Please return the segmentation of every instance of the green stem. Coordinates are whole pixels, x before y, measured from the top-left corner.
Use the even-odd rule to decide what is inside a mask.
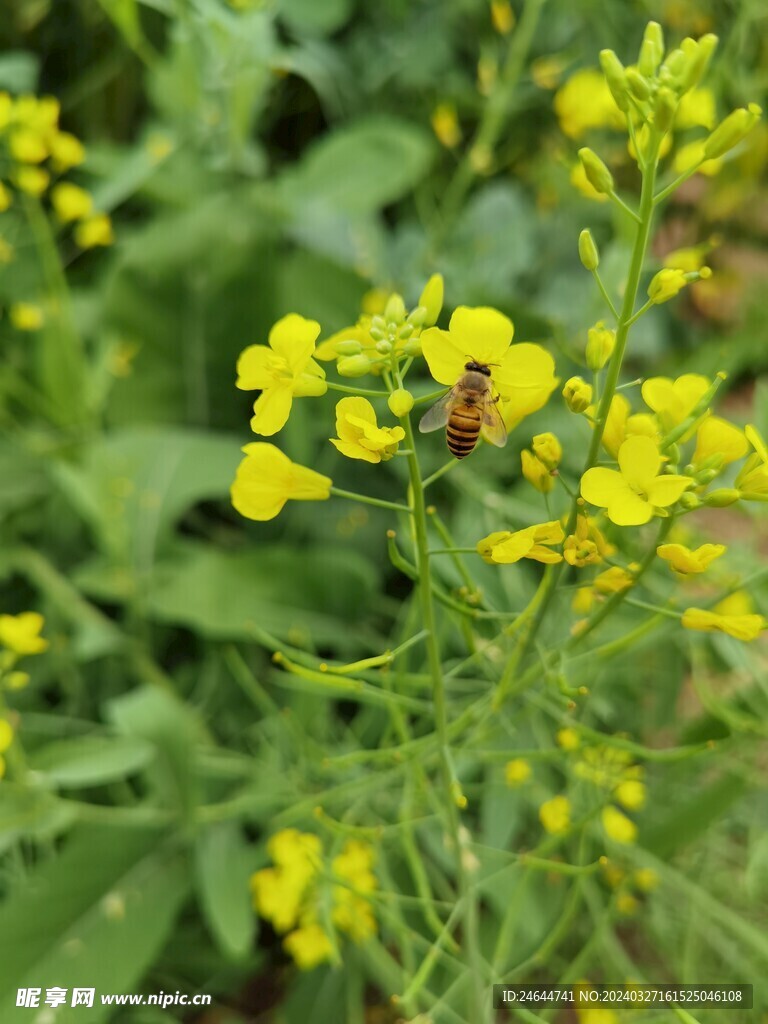
[[[605,388],[600,399],[590,445],[582,474],[594,466],[597,461],[611,403],[617,387],[625,352],[653,220],[655,179],[658,157],[658,139],[643,175],[640,203],[640,221],[637,227],[625,292],[617,327],[615,348],[608,366]],[[499,706],[511,688],[516,671],[535,639],[547,613],[566,563],[562,562],[547,567],[544,577],[544,591],[531,626],[521,637],[504,670],[494,698],[494,706]],[[565,532],[567,536],[574,531],[578,509],[578,499],[573,499]],[[611,604],[610,599],[601,611]]]
[[[630,208],[620,197],[614,190],[607,194],[619,207],[637,223],[640,224],[641,220],[637,213]]]
[[[403,504],[388,501],[340,489],[335,487],[330,487],[330,493],[337,497],[347,498],[356,501],[374,506],[402,512],[411,512],[410,508]]]
[[[606,289],[601,277],[596,268],[592,272],[594,279],[600,292],[616,321],[618,322],[619,318],[619,313]]]
[[[424,489],[410,416],[406,415],[401,420],[405,434],[405,441],[412,454],[408,459],[412,500],[411,514],[418,575],[418,589],[423,627],[427,634],[426,640],[430,673],[432,678],[435,724],[449,835],[456,860],[456,871],[459,896],[464,908],[463,918],[466,942],[469,948],[470,970],[472,977],[472,1003],[470,1019],[479,1023],[485,1018],[477,930],[475,895],[465,870],[458,804],[464,802],[454,771],[449,747],[447,702],[441,655],[438,643],[435,613],[433,602],[426,508]]]
[[[376,390],[364,389],[356,387],[347,386],[326,380],[327,387],[330,390],[358,396],[381,398],[385,398],[389,397],[389,392],[382,390]]]

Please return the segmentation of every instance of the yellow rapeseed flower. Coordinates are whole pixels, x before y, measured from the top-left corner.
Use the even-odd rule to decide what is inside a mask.
[[[0,644],[18,656],[32,655],[41,653],[48,648],[48,641],[40,635],[44,624],[44,619],[42,615],[36,612],[26,612],[16,615],[0,614]]]
[[[579,376],[574,376],[567,381],[563,387],[562,394],[567,406],[571,412],[578,414],[586,412],[591,404],[593,395],[593,388]]]
[[[674,380],[664,377],[656,377],[645,380],[642,386],[642,396],[644,401],[657,415],[665,431],[671,430],[689,417],[710,386],[710,381],[701,374],[685,374]]]
[[[333,952],[333,946],[329,938],[318,923],[310,923],[295,930],[285,937],[283,944],[285,951],[290,954],[299,968],[308,971],[331,959]]]
[[[493,25],[496,31],[502,35],[508,35],[514,27],[515,23],[515,17],[514,12],[508,0],[491,0],[491,16]]]
[[[74,236],[76,244],[83,249],[88,249],[100,246],[110,246],[114,240],[111,218],[107,214],[101,213],[84,219],[75,227]]]
[[[584,514],[578,514],[576,522],[575,532],[567,537],[564,542],[563,553],[566,563],[576,567],[582,567],[598,563],[607,555],[616,549],[606,541],[602,533],[596,525],[594,519]]]
[[[520,758],[516,758],[507,762],[505,766],[505,781],[508,786],[515,787],[522,785],[530,778],[532,771],[530,763],[526,759]]]
[[[12,324],[17,330],[24,331],[35,331],[40,329],[44,323],[44,317],[43,310],[38,306],[34,304],[21,302],[12,304],[9,310],[9,316]]]
[[[715,98],[712,90],[706,87],[700,87],[685,93],[680,100],[675,119],[675,129],[685,129],[697,127],[704,127],[711,130],[715,126],[716,116],[716,107]]]
[[[613,566],[599,574],[593,581],[593,588],[597,593],[608,595],[622,591],[634,585],[636,578],[632,568],[637,568],[636,563],[632,563],[627,569],[617,566]]]
[[[567,797],[558,795],[543,803],[539,809],[539,818],[544,829],[551,834],[561,834],[569,830],[571,818],[571,804]]]
[[[44,193],[50,181],[50,174],[45,170],[36,166],[19,166],[14,169],[12,176],[14,182],[19,190],[27,194],[38,197]]]
[[[3,756],[4,752],[8,749],[13,741],[14,733],[13,729],[8,721],[4,718],[0,718],[0,779],[4,778],[6,766],[5,758]]]
[[[320,331],[320,324],[296,314],[289,314],[277,322],[270,331],[268,345],[251,345],[242,352],[238,361],[236,386],[243,390],[261,390],[262,394],[255,402],[251,427],[255,433],[270,436],[282,429],[289,417],[294,397],[319,396],[326,392],[325,372],[313,358],[315,342]]]
[[[657,420],[653,415],[645,413],[631,414],[631,405],[624,395],[615,394],[612,399],[604,430],[602,441],[603,447],[615,459],[622,444],[629,436],[646,436],[658,443],[661,439]]]
[[[723,555],[727,549],[725,545],[708,543],[701,546],[694,551],[679,543],[670,543],[657,546],[657,555],[669,563],[670,568],[681,577],[703,573],[713,561]]]
[[[662,268],[653,278],[648,287],[647,293],[653,304],[661,304],[674,297],[687,285],[688,281],[684,271],[678,268]]]
[[[596,466],[585,473],[581,481],[581,494],[590,504],[606,508],[606,514],[613,523],[621,526],[642,525],[652,518],[658,508],[664,509],[675,504],[691,482],[690,478],[682,475],[664,475],[659,473],[662,463],[662,457],[653,441],[646,437],[632,437],[624,441],[618,453],[619,471]]]
[[[644,783],[636,779],[627,779],[619,784],[614,791],[614,795],[616,799],[622,806],[628,810],[639,810],[644,806],[646,799],[646,788]]]
[[[746,461],[736,477],[735,485],[744,500],[766,500],[768,496],[768,448],[756,428],[752,425],[746,425],[744,433],[755,451]]]
[[[729,598],[709,610],[692,607],[685,610],[682,617],[682,626],[690,630],[709,632],[721,632],[743,641],[754,641],[768,626],[768,620],[760,614],[742,611],[739,607],[733,610]]]
[[[724,165],[723,157],[704,159],[704,139],[688,143],[680,147],[676,152],[673,159],[673,169],[676,173],[681,174],[696,166],[698,171],[707,176],[714,176],[718,174]]]
[[[578,732],[574,729],[570,727],[566,727],[559,730],[556,735],[556,740],[558,744],[563,750],[570,751],[578,749],[580,745],[580,740]]]
[[[57,171],[63,172],[82,163],[85,158],[85,149],[82,143],[73,135],[67,132],[55,132],[50,141],[50,148],[52,163]]]
[[[13,199],[12,194],[2,181],[0,181],[0,213],[5,212],[12,204]]]
[[[89,192],[76,185],[69,182],[61,182],[52,188],[50,197],[52,205],[59,220],[65,223],[89,217],[93,208],[93,199]]]
[[[376,922],[371,903],[365,896],[375,891],[378,886],[373,870],[375,857],[373,847],[365,842],[349,839],[341,851],[332,861],[332,872],[340,880],[348,884],[333,886],[333,898],[332,921],[336,927],[359,944],[376,933]]]
[[[557,437],[552,432],[546,432],[534,436],[532,440],[532,449],[534,454],[545,466],[550,471],[556,469],[560,463],[563,453],[562,446]]]
[[[471,359],[490,366],[492,386],[503,399],[503,415],[508,431],[526,416],[541,409],[558,383],[554,375],[554,361],[549,353],[538,345],[529,343],[511,344],[514,331],[513,323],[497,310],[486,307],[458,307],[453,314],[447,331],[432,326],[421,334],[422,350],[433,378],[440,383],[449,386],[454,386],[464,373],[467,362]]]
[[[609,837],[616,842],[626,844],[634,843],[637,836],[637,825],[613,805],[608,805],[602,809],[601,819],[604,830]]]
[[[501,531],[490,534],[477,543],[477,551],[488,564],[512,564],[523,558],[528,558],[546,563],[556,563],[562,561],[562,554],[551,550],[549,546],[562,543],[564,536],[562,525],[558,520],[532,526],[515,532]]]
[[[378,463],[392,458],[405,434],[404,430],[400,426],[390,427],[378,427],[375,410],[367,399],[355,396],[341,399],[336,405],[336,426],[338,437],[330,439],[331,443],[344,455],[350,458],[363,460],[372,463]]]
[[[35,131],[22,128],[12,132],[9,139],[9,146],[11,157],[20,163],[29,164],[39,164],[48,157],[48,148],[42,136]]]
[[[747,455],[749,445],[744,432],[726,420],[716,416],[708,416],[697,429],[695,451],[691,463],[697,467],[706,462],[719,469]]]
[[[657,872],[651,868],[639,868],[633,874],[633,879],[634,883],[641,892],[650,892],[658,887],[660,880]]]
[[[294,463],[274,445],[261,442],[255,442],[242,447],[247,457],[241,461],[231,488],[232,504],[241,515],[257,521],[264,521],[276,517],[288,500],[323,500],[328,499],[332,480],[312,470]]]
[[[571,138],[576,139],[581,138],[590,129],[603,127],[623,129],[626,123],[624,116],[616,104],[602,73],[593,67],[577,70],[560,88],[554,96],[554,108],[562,131]]]

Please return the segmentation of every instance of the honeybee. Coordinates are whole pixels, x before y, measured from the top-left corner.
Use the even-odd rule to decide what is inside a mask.
[[[506,444],[507,431],[498,407],[499,398],[492,395],[490,366],[470,358],[465,365],[465,372],[453,388],[425,413],[419,424],[419,432],[426,433],[446,426],[446,440],[449,451],[459,460],[473,452],[482,428],[486,428],[484,438],[500,448]]]

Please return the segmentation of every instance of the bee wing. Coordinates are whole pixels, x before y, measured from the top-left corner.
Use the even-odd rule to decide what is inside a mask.
[[[485,400],[483,410],[482,435],[485,440],[498,447],[503,447],[507,440],[507,430],[499,409],[499,404],[490,397],[490,390]]]
[[[425,414],[420,421],[418,428],[421,433],[427,433],[443,427],[447,424],[451,411],[458,402],[458,389],[456,385],[451,390],[436,402]]]

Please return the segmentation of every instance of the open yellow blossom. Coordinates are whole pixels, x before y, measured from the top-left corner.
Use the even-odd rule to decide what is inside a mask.
[[[569,830],[571,817],[571,804],[567,797],[558,795],[543,803],[539,809],[539,818],[545,830],[552,834],[561,834]]]
[[[657,549],[657,555],[669,563],[670,568],[677,574],[682,577],[695,574],[703,573],[713,561],[723,555],[727,549],[725,545],[717,544],[705,544],[694,550],[676,542],[660,545]]]
[[[508,786],[513,787],[519,786],[526,782],[531,776],[531,765],[526,759],[520,758],[516,758],[507,762],[505,766],[505,781]]]
[[[373,870],[375,856],[373,847],[368,843],[351,839],[345,843],[341,852],[332,861],[332,873],[347,885],[334,885],[332,918],[334,925],[359,944],[376,933],[376,923],[371,903],[364,895],[374,892],[379,887]]]
[[[14,169],[12,177],[14,182],[19,190],[29,195],[39,197],[44,193],[50,182],[50,176],[47,171],[37,166],[20,166]]]
[[[680,475],[659,475],[663,459],[653,441],[646,437],[632,437],[624,441],[618,453],[619,471],[596,466],[585,473],[581,482],[581,495],[591,504],[606,508],[606,514],[611,521],[620,526],[642,525],[650,520],[658,508],[664,509],[674,504],[691,483],[690,478]]]
[[[355,396],[341,399],[336,405],[336,426],[338,437],[330,439],[332,444],[344,455],[350,458],[363,460],[373,464],[391,459],[405,435],[402,427],[378,427],[375,410],[367,399]]]
[[[529,527],[516,532],[502,531],[493,533],[477,543],[477,551],[488,564],[512,564],[523,558],[528,558],[546,563],[556,563],[562,561],[562,555],[550,549],[547,545],[561,544],[564,536],[561,522],[554,521]]]
[[[712,90],[706,87],[700,87],[683,94],[680,100],[675,119],[675,128],[682,129],[704,127],[710,130],[714,128],[717,116],[715,98]]]
[[[0,614],[0,644],[18,656],[32,655],[41,653],[48,648],[48,641],[40,635],[44,624],[44,619],[42,615],[36,612],[24,612],[17,615]]]
[[[12,325],[18,330],[23,331],[35,331],[40,329],[44,323],[44,316],[43,311],[39,306],[29,303],[13,303],[9,309],[9,314]]]
[[[748,458],[736,477],[735,485],[744,500],[768,500],[768,448],[756,428],[752,425],[747,425],[744,432],[749,442],[754,449],[754,453]]]
[[[251,426],[254,432],[266,436],[273,435],[283,427],[288,419],[294,397],[319,396],[327,390],[324,371],[313,358],[316,339],[320,331],[320,325],[297,314],[289,314],[277,322],[270,331],[268,345],[251,345],[243,351],[238,361],[236,386],[243,390],[261,389],[262,393],[255,403]]]
[[[696,436],[696,446],[692,461],[693,465],[698,467],[705,463],[719,469],[743,457],[748,451],[748,442],[744,432],[726,420],[716,416],[709,416],[699,426]]]
[[[639,810],[644,806],[646,799],[646,788],[644,783],[637,779],[626,779],[617,786],[614,792],[614,796],[619,803],[628,810]]]
[[[462,134],[454,104],[446,102],[438,105],[431,114],[431,122],[433,130],[440,143],[447,148],[452,149],[459,145],[462,138]]]
[[[720,243],[720,237],[715,235],[699,245],[677,249],[670,252],[665,256],[663,262],[665,267],[682,269],[686,273],[694,273],[702,269],[706,262],[706,258],[713,248]]]
[[[318,923],[310,923],[295,930],[285,937],[283,944],[285,951],[291,955],[298,967],[302,970],[310,970],[331,959],[333,952],[333,946],[329,938]]]
[[[60,182],[51,191],[51,202],[59,220],[65,223],[75,220],[80,220],[90,215],[93,208],[93,199],[89,192],[70,182]]]
[[[11,157],[20,163],[37,164],[45,160],[48,155],[48,148],[42,136],[37,132],[27,129],[19,129],[12,132],[9,139],[9,146]]]
[[[682,626],[690,630],[709,632],[722,632],[744,642],[755,640],[764,630],[768,629],[768,620],[760,614],[738,610],[732,611],[727,599],[710,610],[701,609],[693,607],[686,609],[682,617]]]
[[[601,820],[606,834],[617,843],[630,844],[636,841],[637,834],[637,825],[613,805],[608,805],[602,809]]]
[[[527,343],[511,345],[514,329],[512,322],[497,310],[486,307],[458,307],[452,315],[448,331],[432,326],[421,334],[422,350],[433,378],[440,383],[449,386],[454,386],[464,373],[467,362],[472,360],[490,366],[492,387],[504,399],[503,414],[507,429],[511,429],[526,416],[542,407],[558,383],[554,375],[554,362],[550,354],[538,345]]]
[[[85,158],[85,149],[82,143],[73,135],[67,132],[56,132],[50,140],[51,159],[57,171],[63,172],[82,163]]]
[[[622,444],[629,436],[647,436],[657,443],[661,440],[658,422],[653,415],[645,413],[630,414],[631,406],[626,397],[620,394],[615,394],[612,399],[604,430],[602,441],[603,447],[615,459]]]
[[[264,521],[276,517],[288,500],[323,500],[328,499],[332,480],[312,470],[294,463],[274,445],[262,442],[253,442],[241,448],[247,457],[241,461],[231,488],[232,504],[241,515],[257,521]]]
[[[657,415],[665,432],[670,430],[688,418],[710,386],[710,381],[704,376],[697,374],[686,374],[674,380],[664,377],[649,378],[642,384],[642,396],[644,401]]]
[[[616,104],[603,75],[599,70],[591,68],[577,70],[560,88],[554,96],[554,108],[562,131],[571,138],[578,139],[591,129],[605,127],[623,129],[626,123],[624,116]]]
[[[100,246],[110,246],[114,240],[111,219],[107,214],[101,213],[82,220],[75,229],[74,238],[77,245],[84,250]]]

